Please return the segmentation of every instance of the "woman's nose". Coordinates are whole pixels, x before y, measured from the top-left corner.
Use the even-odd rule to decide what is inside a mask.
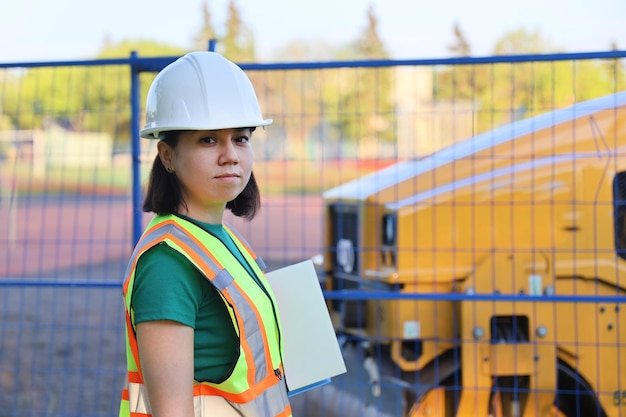
[[[225,141],[223,146],[222,146],[220,158],[222,163],[239,163],[239,156],[236,149],[234,144],[230,141]]]

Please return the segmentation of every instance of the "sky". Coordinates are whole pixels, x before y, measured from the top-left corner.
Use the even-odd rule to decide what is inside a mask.
[[[543,39],[565,52],[608,51],[613,41],[622,50],[626,50],[626,0],[380,0],[234,0],[244,20],[253,33],[259,61],[273,61],[277,50],[294,41],[318,42],[338,46],[354,41],[367,26],[367,10],[371,5],[378,20],[380,37],[394,59],[419,59],[451,56],[448,47],[454,42],[453,27],[457,22],[470,44],[473,56],[490,56],[496,43],[504,34],[520,29],[538,31]],[[206,1],[212,14],[213,26],[221,33],[226,19],[228,0],[4,0],[0,8],[0,62],[23,62],[89,59],[99,52],[106,38],[115,43],[125,40],[149,39],[187,49],[193,48],[193,39],[202,25],[202,4]]]

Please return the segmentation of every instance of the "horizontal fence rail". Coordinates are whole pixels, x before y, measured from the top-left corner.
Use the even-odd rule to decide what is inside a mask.
[[[395,60],[385,59],[317,62],[239,63],[254,83],[264,116],[275,120],[271,126],[254,131],[255,175],[262,191],[262,210],[250,223],[227,214],[225,220],[240,230],[271,270],[310,258],[314,262],[348,370],[325,386],[291,398],[295,416],[312,416],[620,416],[626,414],[626,318],[623,307],[626,288],[626,51]],[[136,52],[125,58],[42,62],[0,63],[0,417],[43,416],[116,416],[125,375],[124,310],[121,291],[128,259],[151,214],[142,212],[143,188],[157,147],[139,137],[146,91],[156,73],[179,57],[141,57]]]
[[[619,295],[614,296],[552,295],[527,295],[456,293],[397,293],[377,291],[323,291],[324,298],[330,300],[421,300],[444,301],[471,301],[478,302],[482,301],[513,302],[530,302],[553,303],[565,302],[586,303],[610,303],[621,304],[626,303],[626,297]],[[123,282],[115,282],[80,280],[75,281],[61,280],[31,280],[7,277],[0,281],[0,287],[22,287],[97,288],[110,288],[117,289],[121,288]]]

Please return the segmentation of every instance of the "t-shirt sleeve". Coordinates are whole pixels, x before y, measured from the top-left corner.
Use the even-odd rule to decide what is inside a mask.
[[[181,254],[174,249],[165,244],[159,244],[142,253],[137,263],[131,303],[135,325],[142,322],[158,320],[172,320],[196,329],[197,313],[202,300],[207,283],[198,278],[202,276],[191,263]]]

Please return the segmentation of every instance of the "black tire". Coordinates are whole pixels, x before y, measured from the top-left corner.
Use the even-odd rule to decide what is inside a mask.
[[[607,416],[589,383],[577,372],[564,362],[558,359],[557,364],[557,395],[555,399],[555,406],[568,417],[607,417]]]
[[[566,417],[608,417],[589,383],[578,373],[563,361],[557,359],[557,391],[554,404]],[[446,411],[453,416],[462,391],[459,386],[461,379],[461,369],[459,365],[451,369],[452,372],[440,381],[429,381],[446,388]],[[406,412],[421,397],[426,394],[428,390],[417,393],[413,390],[405,389]],[[454,357],[458,358],[460,354],[458,347],[454,352]],[[451,358],[449,354],[444,362],[449,362]]]

